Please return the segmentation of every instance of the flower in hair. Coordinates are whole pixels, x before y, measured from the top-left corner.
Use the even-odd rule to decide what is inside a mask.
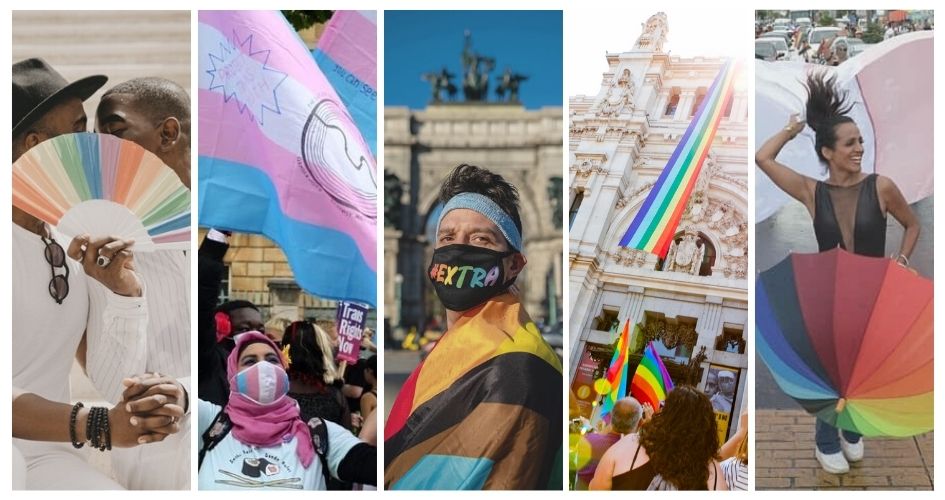
[[[282,359],[285,369],[288,369],[291,364],[290,347],[291,346],[287,345],[282,348],[281,353]]]
[[[230,335],[232,331],[232,325],[228,314],[221,311],[216,313],[214,317],[215,321],[217,337],[217,342],[219,342]]]

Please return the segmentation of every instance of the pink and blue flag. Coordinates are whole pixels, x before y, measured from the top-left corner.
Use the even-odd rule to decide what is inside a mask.
[[[376,11],[336,11],[326,26],[313,53],[317,63],[345,105],[366,142],[376,156],[377,73],[376,52],[377,42]]]
[[[264,235],[278,244],[284,251],[298,284],[309,293],[326,298],[356,301],[376,305],[376,268],[377,176],[375,158],[346,107],[293,28],[278,11],[200,11],[199,16],[199,163],[198,208],[200,226]]]

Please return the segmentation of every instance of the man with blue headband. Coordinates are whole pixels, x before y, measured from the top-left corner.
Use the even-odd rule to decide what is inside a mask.
[[[385,488],[394,489],[561,489],[562,374],[560,360],[542,337],[519,301],[517,290],[510,287],[526,264],[516,188],[494,172],[470,165],[459,165],[441,186],[440,201],[445,204],[439,219],[428,277],[447,312],[447,331],[423,363],[416,368],[398,394],[387,423],[385,433]]]

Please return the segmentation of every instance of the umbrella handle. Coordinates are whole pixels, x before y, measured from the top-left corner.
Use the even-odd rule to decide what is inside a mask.
[[[841,413],[844,409],[846,405],[846,399],[841,397],[838,401],[835,409],[836,413]]]

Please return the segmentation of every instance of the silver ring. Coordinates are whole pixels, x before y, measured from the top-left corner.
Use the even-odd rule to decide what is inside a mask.
[[[104,268],[108,266],[111,262],[111,258],[108,257],[103,255],[99,255],[96,261],[96,264],[100,267]]]

